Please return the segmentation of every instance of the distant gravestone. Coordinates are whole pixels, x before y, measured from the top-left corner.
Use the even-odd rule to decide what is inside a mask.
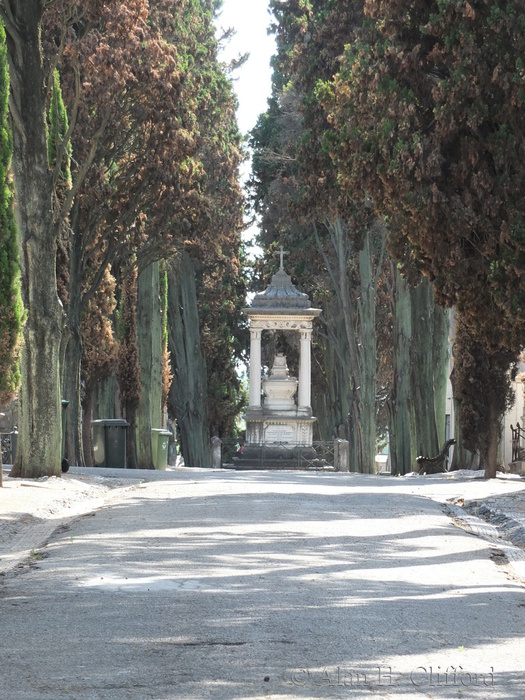
[[[220,469],[222,465],[222,443],[219,437],[216,436],[211,438],[212,456],[212,468]]]

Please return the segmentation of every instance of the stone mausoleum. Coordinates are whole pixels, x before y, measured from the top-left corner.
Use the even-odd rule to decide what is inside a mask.
[[[249,404],[245,417],[246,423],[246,441],[242,455],[236,462],[239,468],[273,468],[297,466],[298,459],[308,451],[313,452],[313,426],[316,420],[312,414],[311,401],[311,342],[314,319],[321,313],[320,309],[312,308],[308,296],[296,289],[282,264],[285,252],[280,248],[280,268],[265,291],[255,295],[250,307],[243,309],[250,321]],[[293,331],[299,334],[300,348],[298,377],[290,376],[285,355],[280,353],[275,356],[268,376],[262,377],[262,344],[264,331]]]

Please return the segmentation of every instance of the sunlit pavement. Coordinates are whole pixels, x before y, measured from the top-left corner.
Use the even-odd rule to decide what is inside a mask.
[[[46,546],[33,552],[27,564],[5,575],[0,587],[2,629],[0,667],[4,696],[10,700],[75,698],[79,700],[243,698],[476,698],[523,699],[525,695],[525,589],[499,547],[456,526],[444,504],[460,497],[472,500],[515,493],[525,488],[522,480],[504,480],[392,478],[344,474],[237,472],[186,469],[148,475],[150,480],[135,484],[117,501],[64,526]]]

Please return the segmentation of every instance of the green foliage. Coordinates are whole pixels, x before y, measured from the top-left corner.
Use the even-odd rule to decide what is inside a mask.
[[[84,315],[104,277],[104,267],[124,269],[138,261],[142,265],[171,256],[184,248],[202,265],[204,279],[213,273],[218,283],[203,287],[202,297],[215,295],[209,305],[230,301],[230,311],[203,322],[203,333],[218,334],[216,347],[208,341],[210,356],[220,348],[222,365],[234,370],[241,335],[235,329],[244,294],[240,256],[240,232],[242,228],[242,199],[237,170],[242,159],[242,140],[235,122],[236,100],[229,77],[218,61],[213,19],[221,3],[216,0],[187,0],[183,2],[135,0],[132,4],[87,2],[82,8],[82,20],[72,22],[65,33],[60,6],[54,3],[45,16],[44,43],[50,60],[55,58],[56,47],[65,36],[65,44],[59,53],[59,67],[64,101],[71,116],[75,113],[75,127],[70,135],[75,159],[62,151],[65,161],[71,163],[73,185],[68,194],[71,201],[71,220],[79,250],[74,250],[80,282],[72,292],[83,297],[75,300]],[[60,87],[56,73],[50,115],[50,153],[60,157],[60,144],[68,130],[66,111],[60,97]],[[133,399],[133,350],[127,359],[121,358],[122,380]],[[129,337],[131,319],[121,306],[119,328],[121,341]],[[169,382],[169,363],[165,357],[165,388]],[[229,346],[222,337],[223,328],[229,328]],[[224,403],[214,401],[220,416]]]
[[[55,169],[59,165],[56,175],[55,200],[54,205],[57,215],[62,207],[68,191],[72,188],[71,161],[72,147],[68,132],[69,127],[67,113],[62,94],[59,71],[55,69],[53,73],[53,80],[48,114],[47,145],[48,162],[51,168]],[[69,262],[71,239],[71,231],[68,220],[60,220],[60,228],[57,240],[57,255],[56,259],[57,281],[57,291],[64,308],[67,308],[69,299],[68,289],[69,283]]]
[[[253,173],[251,184],[254,210],[261,218],[261,243],[267,252],[266,270],[275,270],[272,255],[276,245],[283,244],[290,252],[286,267],[300,282],[301,290],[311,293],[314,304],[322,307],[323,313],[314,347],[313,377],[315,410],[323,437],[328,438],[335,434],[352,436],[353,461],[358,469],[372,469],[376,410],[375,302],[382,256],[382,236],[370,231],[374,224],[373,213],[363,197],[356,197],[342,189],[331,157],[332,145],[339,139],[323,107],[324,101],[333,98],[332,76],[337,70],[345,45],[358,35],[363,18],[363,3],[352,0],[304,3],[297,0],[270,3],[275,19],[277,54],[273,61],[273,95],[252,133]],[[288,345],[285,353],[293,359],[295,347]],[[371,264],[373,283],[366,281]]]
[[[120,321],[117,333],[119,340],[119,344],[117,364],[117,374],[121,399],[127,415],[135,410],[138,405],[140,394],[140,368],[138,358],[137,329],[137,273],[135,269],[125,277],[123,284],[119,315]]]
[[[64,188],[71,189],[71,178],[70,162],[72,151],[71,141],[67,141],[66,145],[64,141],[69,129],[67,111],[63,100],[60,82],[60,77],[58,69],[55,69],[53,76],[53,86],[51,91],[51,95],[49,111],[47,145],[48,151],[48,161],[51,167],[55,167],[58,157],[61,161],[60,173],[59,177]]]
[[[168,301],[168,281],[165,261],[161,261],[160,266],[160,281],[159,281],[162,321],[162,341],[165,346],[168,340],[167,309]]]
[[[217,8],[214,3],[201,0],[191,0],[179,6],[164,1],[152,5],[150,20],[153,27],[157,27],[167,43],[176,47],[178,56],[185,68],[184,84],[193,96],[192,127],[197,146],[193,156],[194,161],[198,161],[201,174],[199,192],[202,209],[194,212],[191,219],[195,225],[183,241],[184,248],[198,264],[197,288],[201,345],[206,360],[208,413],[210,435],[232,435],[237,417],[245,402],[236,368],[246,349],[247,335],[241,313],[246,293],[246,265],[241,242],[243,199],[239,183],[239,167],[244,157],[241,137],[234,117],[237,103],[231,80],[218,60],[213,15]]]
[[[492,433],[487,429],[490,423],[492,410],[498,418],[498,436],[501,437],[501,425],[499,417],[513,405],[514,397],[511,382],[516,376],[517,367],[514,353],[506,351],[488,353],[486,349],[459,319],[456,330],[454,352],[454,390],[459,416],[461,438],[465,447],[471,451],[480,453],[482,464],[486,466],[488,459],[489,440]]]
[[[166,406],[173,376],[171,368],[171,362],[168,347],[168,275],[165,261],[160,262],[159,290],[161,306],[162,321],[161,319],[162,335],[162,396],[161,403],[163,411]]]
[[[115,295],[116,282],[107,268],[99,287],[87,304],[81,325],[82,347],[81,370],[82,380],[86,388],[85,395],[90,400],[90,395],[97,383],[109,377],[115,370],[117,359],[118,347],[112,325],[112,317],[114,313],[117,318],[116,326],[123,346],[130,342],[128,336],[134,331],[126,325],[129,313],[123,297],[117,313]]]
[[[487,295],[496,302],[502,319],[508,316],[513,291],[518,293],[519,283],[514,267],[524,263],[519,227],[509,228],[510,220],[523,209],[522,182],[523,117],[518,93],[524,79],[517,73],[525,46],[515,5],[504,2],[478,7],[454,3],[412,4],[400,1],[388,4],[370,1],[367,8],[377,23],[368,36],[346,53],[345,63],[334,81],[333,99],[324,102],[334,124],[344,130],[338,143],[332,142],[332,154],[345,187],[372,192],[378,208],[389,213],[393,221],[391,244],[398,258],[404,259],[407,250],[436,282],[442,301],[458,305],[468,321],[469,310],[478,315],[479,308],[469,309],[472,295],[459,290],[458,265],[463,265],[464,287],[490,275],[486,261],[499,257],[504,263],[510,283],[501,297],[496,286],[486,286],[482,304],[487,303]],[[500,336],[515,343],[514,320],[507,318],[509,326]],[[362,142],[374,145],[364,149]],[[462,36],[459,43],[452,35]]]
[[[20,276],[16,229],[13,212],[13,194],[10,176],[10,167],[12,152],[12,138],[8,122],[8,107],[9,85],[5,32],[3,26],[0,26],[0,401],[6,401],[13,397],[20,383],[20,373],[19,358],[23,317],[23,310],[20,287]]]

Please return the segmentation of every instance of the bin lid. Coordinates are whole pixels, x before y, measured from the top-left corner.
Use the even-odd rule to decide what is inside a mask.
[[[123,419],[100,419],[92,421],[92,425],[97,425],[113,427],[129,427],[129,423]]]
[[[151,431],[153,433],[157,433],[159,434],[171,436],[172,435],[171,431],[170,431],[163,429],[158,429],[152,428]]]

